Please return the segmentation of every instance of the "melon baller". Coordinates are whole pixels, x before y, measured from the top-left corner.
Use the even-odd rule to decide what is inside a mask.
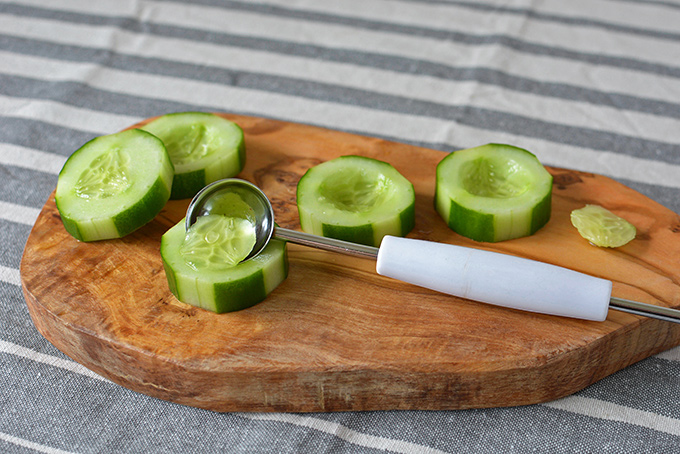
[[[609,308],[629,313],[676,323],[680,323],[680,310],[638,302],[610,296],[613,282],[554,265],[500,253],[442,243],[391,236],[384,237],[379,248],[319,236],[275,226],[272,204],[257,186],[245,180],[230,178],[217,181],[206,186],[191,200],[186,213],[186,230],[201,216],[209,214],[216,208],[220,195],[235,194],[252,209],[256,234],[256,243],[246,261],[259,254],[273,237],[294,243],[333,252],[376,260],[376,270],[378,274],[451,295],[494,305],[532,312],[604,322]]]

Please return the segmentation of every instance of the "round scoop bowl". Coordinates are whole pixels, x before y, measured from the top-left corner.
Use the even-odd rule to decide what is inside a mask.
[[[248,219],[255,226],[256,234],[256,242],[251,252],[244,260],[248,260],[258,255],[268,244],[274,233],[274,214],[272,206],[265,194],[256,186],[247,181],[234,178],[229,178],[216,181],[206,186],[194,196],[188,207],[185,220],[187,230],[195,223],[198,217],[210,214],[217,214]]]

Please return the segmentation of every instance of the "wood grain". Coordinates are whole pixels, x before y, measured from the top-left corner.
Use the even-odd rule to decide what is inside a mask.
[[[135,391],[182,404],[218,411],[322,411],[474,408],[533,404],[569,395],[630,364],[680,343],[680,325],[610,311],[607,321],[599,323],[515,311],[451,297],[378,276],[371,261],[289,245],[290,271],[288,279],[260,304],[242,311],[219,315],[180,303],[169,293],[159,253],[160,235],[183,217],[188,201],[171,201],[156,219],[124,239],[81,244],[64,231],[52,195],[45,205],[27,241],[21,265],[21,280],[28,308],[37,329],[61,351],[98,374]],[[563,169],[549,168],[555,179],[552,217],[547,226],[531,237],[494,244],[476,243],[452,233],[433,209],[435,167],[445,153],[298,124],[225,114],[246,132],[248,162],[241,176],[261,187],[272,200],[279,225],[299,230],[295,198],[296,182],[309,167],[344,154],[371,156],[391,163],[416,186],[416,228],[408,236],[500,251],[556,264],[612,280],[616,296],[669,307],[680,307],[680,216],[636,192],[606,177]],[[639,229],[635,241],[614,250],[595,248],[580,237],[569,221],[569,212],[587,203],[599,203],[629,220]]]

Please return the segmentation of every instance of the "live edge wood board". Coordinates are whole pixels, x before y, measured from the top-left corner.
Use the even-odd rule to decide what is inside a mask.
[[[21,265],[21,280],[29,312],[39,332],[64,353],[103,377],[137,392],[186,405],[218,411],[293,411],[297,412],[410,409],[434,410],[511,406],[543,402],[567,396],[635,362],[680,343],[680,325],[612,311],[605,322],[593,322],[522,312],[455,298],[378,276],[373,262],[289,244],[290,277],[263,302],[243,311],[219,315],[183,304],[169,292],[159,253],[160,236],[184,216],[189,200],[173,201],[149,224],[123,239],[81,244],[65,232],[51,194],[27,241]],[[408,236],[514,254],[570,268],[614,281],[613,295],[672,308],[680,305],[680,216],[623,185],[603,176],[549,167],[554,179],[552,218],[547,226],[531,237],[494,244],[476,243],[451,232],[433,209],[435,166],[446,153],[299,124],[235,115],[223,115],[239,124],[246,133],[247,165],[239,176],[258,185],[271,199],[280,226],[299,230],[295,198],[296,184],[307,168],[347,153],[368,156],[389,162],[415,185],[417,226]],[[638,229],[637,239],[619,249],[601,249],[588,244],[570,224],[569,213],[587,203],[601,204],[632,222]]]

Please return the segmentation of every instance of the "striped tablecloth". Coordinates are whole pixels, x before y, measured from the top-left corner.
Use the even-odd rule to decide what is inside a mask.
[[[54,186],[65,159],[84,142],[154,115],[187,110],[231,112],[310,124],[449,151],[490,142],[510,143],[533,151],[544,164],[608,175],[680,213],[680,2],[676,0],[479,0],[347,0],[328,2],[309,0],[198,1],[108,0],[0,0],[0,452],[21,453],[393,452],[678,452],[680,448],[680,349],[670,350],[635,364],[567,398],[545,404],[516,408],[437,412],[418,411],[309,414],[214,413],[157,400],[117,386],[73,362],[45,340],[33,327],[20,289],[19,263],[31,226]]]

